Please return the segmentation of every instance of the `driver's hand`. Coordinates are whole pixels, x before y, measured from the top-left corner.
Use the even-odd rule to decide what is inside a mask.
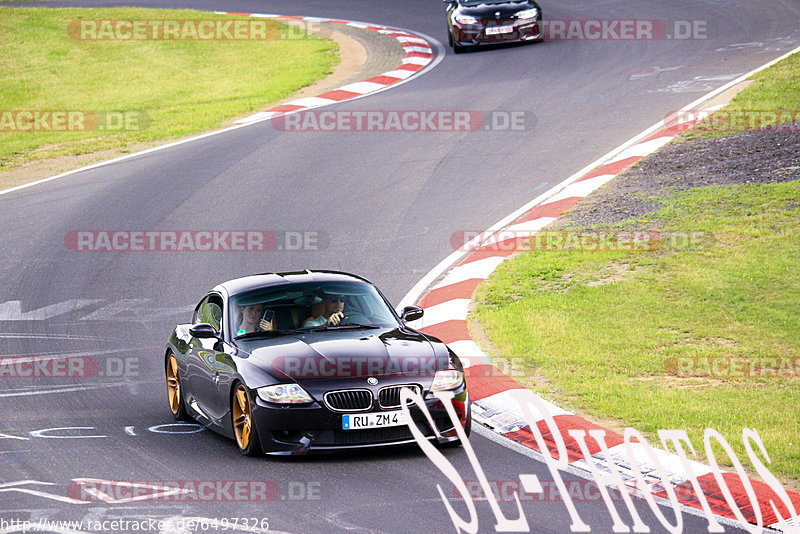
[[[327,324],[330,326],[335,326],[339,325],[344,316],[343,312],[336,312],[331,315],[328,319]]]
[[[270,331],[274,330],[274,328],[272,322],[264,319],[261,319],[259,325],[260,329],[263,331]]]

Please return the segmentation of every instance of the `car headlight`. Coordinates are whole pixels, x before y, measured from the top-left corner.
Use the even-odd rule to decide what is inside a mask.
[[[539,11],[536,7],[531,9],[524,10],[517,13],[517,17],[522,20],[534,18],[538,16]]]
[[[300,404],[313,402],[313,398],[298,384],[277,384],[256,389],[258,397],[265,401],[280,404]]]
[[[478,19],[474,17],[465,15],[456,15],[454,18],[456,22],[460,23],[461,24],[478,24]]]
[[[436,372],[431,386],[430,391],[451,390],[460,387],[464,381],[464,376],[463,372],[456,370],[441,370]]]

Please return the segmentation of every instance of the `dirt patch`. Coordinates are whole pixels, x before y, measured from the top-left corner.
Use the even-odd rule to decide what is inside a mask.
[[[609,284],[628,280],[631,276],[633,269],[632,265],[628,263],[618,262],[611,262],[600,272],[596,275],[600,278],[586,282],[586,286],[591,287]]]
[[[800,180],[800,124],[795,132],[753,131],[729,136],[671,143],[626,171],[582,201],[552,225],[551,229],[584,228],[618,223],[634,218],[642,218],[660,207],[657,197],[676,191],[711,185],[727,185],[757,183],[774,183]]]
[[[672,388],[689,390],[694,391],[702,391],[728,384],[724,381],[719,379],[709,378],[687,377],[678,377],[670,375],[652,375],[650,376],[631,377],[631,381],[657,385],[662,388]]]

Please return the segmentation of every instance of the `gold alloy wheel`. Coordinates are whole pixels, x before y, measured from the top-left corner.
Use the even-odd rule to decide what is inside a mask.
[[[234,394],[233,405],[232,409],[233,413],[233,422],[234,430],[238,446],[242,451],[247,450],[250,443],[252,424],[252,416],[250,403],[246,388],[240,384],[237,388]]]
[[[179,414],[181,399],[181,388],[179,379],[177,362],[174,354],[170,354],[166,372],[166,382],[167,390],[171,411],[175,415]]]

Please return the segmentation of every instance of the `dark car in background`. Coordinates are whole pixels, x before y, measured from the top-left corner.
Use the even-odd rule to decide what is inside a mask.
[[[459,53],[470,47],[491,44],[496,44],[543,40],[543,32],[540,6],[533,0],[508,1],[484,0],[443,0],[447,5],[446,9],[448,30],[448,41],[455,53]]]
[[[411,406],[410,416],[426,438],[440,445],[460,443],[455,424],[470,430],[470,402],[461,361],[442,341],[411,328],[405,323],[422,317],[423,309],[408,305],[399,316],[375,286],[359,276],[333,271],[304,271],[255,275],[228,281],[215,287],[197,304],[191,323],[176,325],[163,356],[170,410],[177,419],[192,420],[235,440],[241,453],[250,456],[261,454],[294,454],[411,443],[415,442],[401,408],[401,390],[405,388],[421,395],[437,429],[430,428],[420,407]],[[442,401],[433,394],[438,391],[451,391],[458,424],[451,420]]]

